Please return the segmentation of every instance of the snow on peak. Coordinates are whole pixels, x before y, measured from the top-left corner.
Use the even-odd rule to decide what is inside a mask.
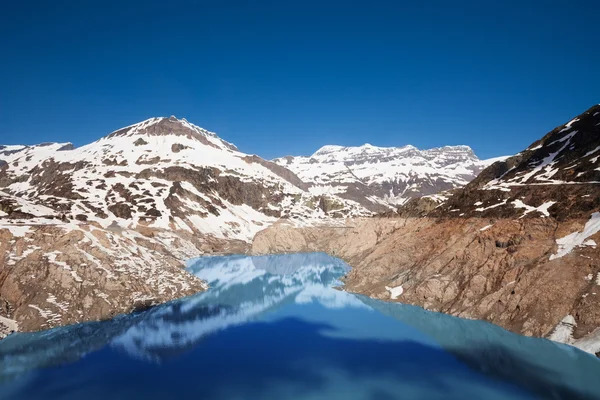
[[[352,155],[368,153],[388,153],[400,150],[418,150],[417,148],[411,145],[407,145],[402,147],[385,147],[375,146],[369,143],[366,143],[360,146],[348,146],[330,145],[326,145],[322,147],[314,153],[311,157],[315,157],[335,154],[340,152],[348,155]]]
[[[110,133],[108,137],[115,135],[116,136],[120,133],[122,134],[126,132],[128,134],[133,134],[157,123],[166,118],[162,117],[153,117],[131,125],[120,128]]]
[[[126,127],[117,130],[102,139],[114,139],[120,137],[140,137],[141,140],[147,140],[144,138],[157,136],[166,137],[186,137],[202,144],[233,151],[237,151],[237,148],[232,144],[220,138],[214,133],[189,122],[184,118],[180,119],[174,116],[168,118],[162,117],[154,117]]]
[[[360,146],[346,146],[330,145],[324,146],[309,157],[284,157],[273,161],[290,169],[305,182],[313,184],[312,191],[347,193],[350,197],[353,193],[365,191],[364,186],[368,186],[372,194],[369,200],[379,204],[400,203],[412,197],[433,194],[465,185],[479,173],[489,163],[478,159],[469,146],[447,146],[425,150],[421,150],[411,144],[400,147],[381,147],[366,143]]]
[[[345,149],[345,147],[336,145],[325,145],[316,151],[313,155],[314,156],[328,154],[332,153]]]
[[[68,153],[70,151],[75,149],[72,143],[68,142],[61,143],[49,142],[33,145],[0,145],[0,166],[6,162],[10,162],[17,158],[35,158],[41,154],[45,157],[54,154]],[[28,168],[24,165],[20,169]]]
[[[421,150],[412,145],[407,145],[400,147],[383,147],[375,146],[369,143],[359,146],[344,146],[330,145],[324,146],[318,150],[310,157],[294,157],[298,160],[312,160],[311,163],[320,162],[370,163],[378,163],[387,161],[411,158],[432,161],[439,161],[445,164],[462,161],[467,161],[477,162],[479,160],[469,146],[447,146],[436,148]],[[286,162],[291,158],[288,156]]]
[[[360,146],[350,146],[326,145],[317,150],[311,157],[314,158],[321,156],[333,155],[337,157],[352,158],[358,155],[363,155],[367,153],[376,155],[379,154],[398,154],[408,152],[414,152],[425,156],[429,155],[434,156],[444,153],[455,155],[459,154],[477,161],[477,158],[473,151],[469,146],[465,145],[446,146],[421,150],[414,146],[409,144],[401,147],[386,147],[376,146],[369,143],[366,143]]]
[[[218,137],[215,133],[188,122],[185,118],[179,119],[174,116],[170,116],[169,118],[163,117],[156,117],[150,118],[132,125],[121,128],[109,134],[108,137],[120,136],[147,135],[162,135],[173,134],[177,135],[182,133],[181,131],[186,129],[205,136]]]

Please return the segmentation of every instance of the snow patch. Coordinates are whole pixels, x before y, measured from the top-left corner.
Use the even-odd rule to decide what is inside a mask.
[[[0,229],[8,229],[14,237],[24,237],[29,231],[30,233],[30,226],[20,225],[16,225],[0,224]]]
[[[583,156],[584,158],[597,152],[600,151],[600,146],[596,147],[595,149],[588,152]],[[599,157],[595,157],[596,160]],[[591,161],[594,162],[595,164],[595,161]]]
[[[1,316],[0,317],[0,325],[3,325],[10,331],[18,332],[18,325],[17,321]]]
[[[567,314],[563,319],[556,327],[552,334],[548,338],[553,341],[570,345],[590,354],[594,355],[600,351],[600,328],[597,328],[589,334],[584,337],[577,339],[573,339],[573,331],[577,324],[573,316]],[[586,293],[583,297],[587,297]]]
[[[402,295],[404,290],[402,286],[402,285],[395,287],[391,287],[385,286],[385,289],[389,291],[391,299],[396,299],[401,295]]]
[[[522,218],[528,214],[528,213],[538,211],[546,217],[550,216],[548,210],[552,205],[556,203],[555,201],[550,201],[546,202],[538,207],[529,206],[518,199],[512,202],[515,208],[525,208],[526,210],[524,214],[519,218]]]
[[[570,344],[572,340],[572,335],[573,331],[577,324],[573,316],[567,314],[561,321],[549,337],[550,340],[561,343]]]
[[[588,246],[594,246],[597,244],[593,241],[586,241],[589,237],[600,231],[600,212],[594,212],[591,216],[590,220],[587,222],[582,232],[575,232],[564,237],[556,240],[558,247],[558,252],[555,254],[550,256],[550,260],[560,258],[571,252],[575,247]]]
[[[499,203],[486,207],[479,207],[475,209],[475,211],[482,212],[491,209],[499,207],[506,204],[507,200],[505,199]]]

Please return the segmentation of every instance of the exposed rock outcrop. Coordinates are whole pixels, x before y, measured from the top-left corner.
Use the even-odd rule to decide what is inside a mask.
[[[592,310],[598,307],[596,281],[600,273],[600,252],[592,246],[586,246],[560,258],[550,259],[557,251],[556,240],[582,228],[586,221],[576,220],[561,223],[549,218],[513,220],[503,219],[494,221],[479,218],[438,220],[430,218],[350,219],[345,227],[316,227],[298,228],[283,224],[277,224],[256,234],[252,249],[254,254],[313,251],[323,251],[346,260],[353,268],[344,280],[346,290],[363,294],[376,298],[418,305],[428,309],[468,318],[484,319],[525,335],[548,336],[565,315],[577,315],[578,322],[575,337],[584,337],[600,325],[600,314]],[[402,287],[402,293],[395,301],[386,288]],[[600,239],[599,233],[590,239]]]
[[[357,176],[368,171],[374,153],[379,162],[397,166],[398,149],[383,149],[370,146],[348,149],[328,146],[302,165],[323,168],[342,149],[352,156],[342,161],[343,193],[340,185],[321,186],[328,182],[304,182],[302,173],[295,174],[287,166],[296,162],[291,157],[271,162],[241,152],[212,133],[177,118],[154,118],[119,130],[79,150],[64,144],[51,143],[34,146],[0,146],[0,250],[6,255],[0,259],[0,332],[32,330],[87,320],[108,318],[114,314],[141,309],[204,289],[204,284],[184,271],[181,260],[202,254],[247,252],[253,237],[252,251],[258,254],[297,251],[324,251],[347,260],[354,268],[345,278],[346,288],[369,296],[406,302],[464,317],[485,319],[527,335],[549,336],[577,345],[583,336],[587,352],[600,350],[590,335],[600,324],[596,287],[600,282],[600,266],[596,246],[600,224],[600,177],[595,166],[600,156],[600,106],[595,107],[545,136],[520,154],[489,166],[470,185],[457,189],[485,164],[475,159],[470,149],[461,146],[423,152],[409,146],[400,150],[406,157],[419,159],[425,172],[450,167],[450,175],[434,179],[426,172],[427,187],[416,185],[421,177],[411,174],[389,183],[384,176]],[[404,205],[377,218],[365,219],[374,209],[390,210],[388,200]],[[409,201],[405,194],[432,193]]]
[[[491,165],[467,186],[442,194],[411,200],[395,211],[368,220],[350,219],[345,226],[296,228],[282,224],[277,224],[257,234],[252,249],[257,254],[299,251],[324,251],[343,258],[354,268],[345,279],[346,289],[378,298],[404,302],[463,317],[484,319],[526,335],[543,336],[573,344],[591,353],[600,352],[600,312],[600,250],[596,245],[600,237],[600,179],[596,162],[600,157],[600,104],[551,132],[519,154]]]
[[[371,213],[359,204],[330,195],[327,200],[336,207],[318,207],[322,195],[309,192],[306,184],[285,167],[238,151],[236,147],[213,134],[182,119],[172,117],[150,119],[116,131],[93,143],[76,149],[69,143],[45,143],[35,146],[0,146],[0,249],[4,255],[0,260],[0,335],[16,330],[33,330],[84,321],[108,318],[116,314],[147,308],[155,304],[195,293],[206,287],[184,270],[182,260],[204,254],[245,252],[254,234],[280,218],[301,223]]]

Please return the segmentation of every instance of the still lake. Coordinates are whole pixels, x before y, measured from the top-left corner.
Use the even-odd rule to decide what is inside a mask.
[[[465,320],[407,305],[384,302],[334,289],[349,268],[343,261],[321,253],[303,253],[287,255],[252,257],[244,256],[204,257],[188,262],[189,271],[210,283],[211,288],[206,292],[147,310],[101,322],[91,322],[34,333],[15,334],[0,342],[0,399],[215,399],[373,399],[600,399],[600,360],[571,347],[540,339],[523,337],[481,321]]]

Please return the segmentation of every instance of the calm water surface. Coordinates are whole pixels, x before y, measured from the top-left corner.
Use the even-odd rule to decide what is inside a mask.
[[[594,357],[569,347],[544,340],[518,336],[487,323],[460,319],[406,305],[387,303],[333,289],[349,268],[342,261],[319,253],[288,255],[256,257],[237,256],[200,258],[189,263],[189,271],[211,283],[210,291],[135,314],[119,317],[109,321],[88,323],[31,334],[15,334],[0,343],[0,399],[224,399],[519,399],[600,399],[600,362]]]

